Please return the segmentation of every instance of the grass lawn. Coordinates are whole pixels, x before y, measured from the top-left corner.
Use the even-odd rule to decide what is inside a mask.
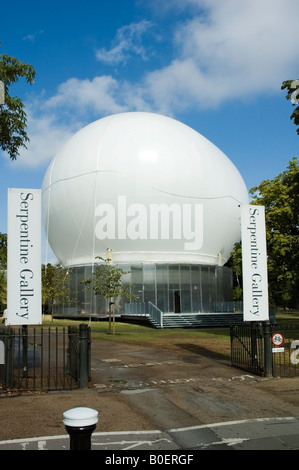
[[[127,343],[142,344],[151,347],[172,349],[170,348],[176,348],[176,343],[199,347],[204,351],[208,351],[211,353],[221,353],[222,356],[230,358],[230,328],[225,328],[182,329],[181,328],[169,329],[155,329],[151,327],[140,324],[126,323],[119,321],[115,321],[115,333],[113,333],[113,325],[111,324],[110,334],[109,331],[109,321],[92,321],[90,324],[92,341],[102,340],[109,341],[115,341]],[[52,323],[51,316],[45,316],[43,320],[43,326],[55,327],[59,327],[71,325],[78,325],[86,321],[77,321],[69,319],[54,319]],[[286,324],[299,323],[299,311],[295,312],[279,312],[276,317],[278,324]]]

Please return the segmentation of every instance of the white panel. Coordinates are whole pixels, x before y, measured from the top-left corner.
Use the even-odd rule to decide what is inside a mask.
[[[243,317],[244,321],[262,321],[269,320],[268,289],[267,261],[266,244],[265,217],[265,210],[264,206],[248,205],[242,207],[242,252],[243,286],[243,297],[244,303],[243,310],[244,312]]]
[[[5,103],[5,89],[4,84],[1,80],[0,83],[0,105],[6,104]]]
[[[31,189],[10,189],[8,191],[8,253],[7,276],[8,289],[7,296],[7,325],[36,325],[42,323],[41,306],[41,190]]]

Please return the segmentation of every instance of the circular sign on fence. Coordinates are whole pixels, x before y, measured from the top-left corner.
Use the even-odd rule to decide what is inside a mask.
[[[273,345],[277,346],[281,346],[284,342],[284,338],[282,334],[280,333],[273,333],[271,339]]]

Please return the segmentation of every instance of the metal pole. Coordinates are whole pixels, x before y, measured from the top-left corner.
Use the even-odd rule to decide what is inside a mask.
[[[23,377],[26,378],[28,377],[28,329],[27,325],[22,325],[22,344],[23,348],[22,361]]]
[[[252,364],[251,364],[254,371],[257,371],[258,369],[258,365],[257,346],[257,326],[256,322],[250,322],[251,336],[251,360]]]
[[[70,436],[70,450],[91,450],[91,436],[96,427],[98,420],[98,412],[90,408],[81,407],[77,407],[69,410],[63,413],[63,422],[65,426],[66,430]]]
[[[80,354],[79,361],[79,378],[80,388],[84,388],[88,386],[89,371],[88,368],[89,361],[88,360],[88,326],[85,324],[79,324],[79,356]]]
[[[265,321],[263,322],[264,330],[264,342],[265,362],[265,376],[268,377],[272,377],[273,375],[272,351],[271,342],[271,326],[269,321]]]

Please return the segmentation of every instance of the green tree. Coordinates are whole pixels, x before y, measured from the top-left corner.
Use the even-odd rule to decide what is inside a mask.
[[[0,312],[2,312],[5,310],[7,303],[7,284],[6,273],[1,268],[0,270]]]
[[[299,308],[299,167],[297,157],[289,162],[287,169],[272,180],[265,180],[259,186],[253,187],[250,191],[253,198],[251,204],[265,206],[268,275],[270,304],[277,307]],[[239,283],[235,287],[234,295],[237,300],[242,284],[242,255],[241,244],[236,244],[230,259],[230,263]]]
[[[285,171],[272,180],[263,181],[260,185],[251,189],[250,192],[253,196],[253,200],[252,204],[256,204],[265,206],[266,219],[266,228],[268,263],[268,268],[270,299],[277,306],[299,307],[299,166],[297,157],[290,161],[286,171]]]
[[[70,293],[69,280],[71,276],[71,271],[66,269],[59,263],[53,265],[49,263],[46,265],[42,265],[42,302],[44,306],[46,311],[52,316],[52,320],[55,312],[55,305],[58,303],[64,303],[62,302],[71,303]]]
[[[7,234],[0,233],[0,265],[1,269],[7,269]]]
[[[235,301],[241,301],[243,297],[242,282],[242,252],[241,243],[239,242],[234,245],[233,253],[232,251],[230,258],[226,264],[226,266],[233,270],[233,282],[234,286],[233,293],[233,297]]]
[[[299,126],[299,105],[298,107],[299,101],[299,80],[287,80],[282,83],[281,89],[287,89],[288,91],[286,98],[292,102],[293,106],[296,106],[290,118],[291,119],[292,119],[295,125]],[[299,127],[297,129],[297,133],[299,136]]]
[[[122,276],[130,272],[125,272],[120,268],[112,264],[110,259],[105,259],[100,257],[96,257],[103,262],[96,267],[92,277],[82,281],[86,286],[92,288],[97,296],[101,296],[109,301],[109,333],[111,333],[111,308],[113,308],[113,333],[115,333],[115,298],[119,297],[128,299],[135,300],[135,296],[131,293],[134,286],[125,286],[122,281]]]
[[[26,144],[29,140],[26,130],[27,126],[27,118],[22,100],[18,97],[12,97],[9,93],[9,87],[21,78],[25,79],[27,83],[32,84],[36,74],[33,66],[19,61],[18,59],[2,54],[0,57],[0,81],[4,86],[4,104],[1,105],[0,120],[0,146],[4,152],[5,150],[11,159],[15,160],[19,154],[20,147],[26,148]]]
[[[296,157],[289,164],[286,171],[280,174],[272,180],[265,180],[258,186],[251,189],[250,192],[253,198],[252,204],[265,206],[268,275],[269,287],[269,298],[272,305],[278,307],[284,307],[299,308],[299,165]],[[231,257],[233,270],[241,280],[242,259],[241,244],[236,244]]]

